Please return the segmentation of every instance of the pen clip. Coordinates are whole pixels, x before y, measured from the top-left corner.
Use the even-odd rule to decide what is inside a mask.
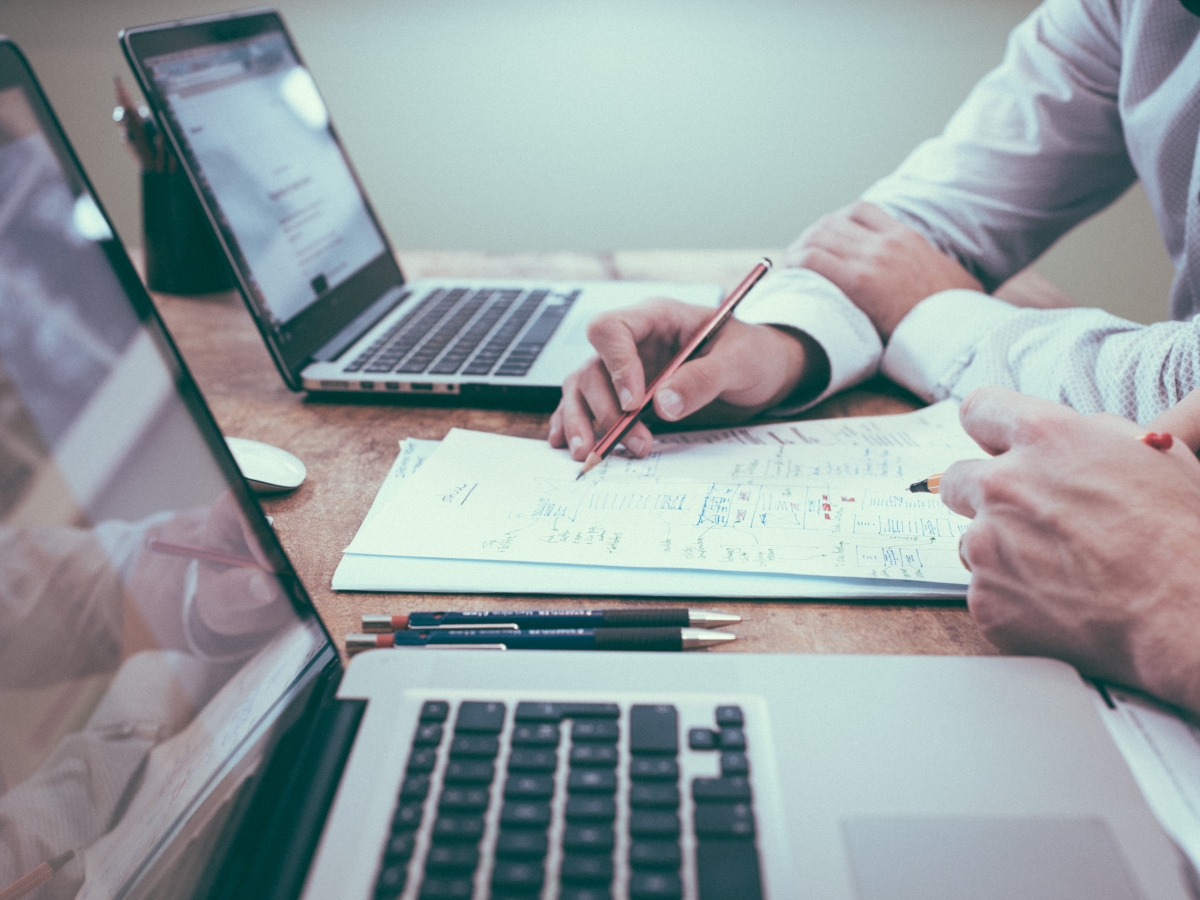
[[[465,630],[478,631],[493,630],[516,631],[520,630],[520,626],[514,623],[465,623],[463,624],[439,624],[416,627],[410,627],[410,630],[423,631],[454,630],[458,631]]]

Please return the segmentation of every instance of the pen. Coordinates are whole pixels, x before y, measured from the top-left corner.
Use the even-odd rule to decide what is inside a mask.
[[[1143,434],[1135,435],[1134,439],[1154,449],[1160,450],[1165,452],[1173,446],[1174,440],[1173,436],[1167,432],[1161,433],[1149,432]],[[934,494],[938,493],[942,474],[936,474],[909,486],[909,491],[914,493],[923,492]]]
[[[757,283],[768,273],[772,265],[771,259],[764,257],[729,294],[706,322],[649,385],[638,407],[623,414],[589,454],[577,476],[577,480],[597,465],[608,455],[635,424],[647,406],[651,404],[659,385],[673,375],[686,362],[693,358],[730,318],[737,306]]]
[[[346,643],[348,651],[394,647],[461,646],[477,645],[510,649],[679,651],[702,648],[735,640],[735,635],[692,628],[561,628],[508,631],[488,629],[442,630],[438,629],[404,630],[380,634],[347,634]]]
[[[263,565],[253,557],[179,544],[150,537],[146,542],[146,547],[149,551],[167,555],[200,560],[235,567],[254,568],[274,574],[271,569]]]
[[[16,900],[27,895],[51,879],[55,873],[74,857],[76,851],[67,851],[37,866],[17,880],[0,890],[0,900]]]
[[[125,137],[142,167],[153,172],[161,170],[160,154],[152,142],[151,136],[148,132],[148,124],[135,104],[132,97],[119,77],[114,77],[114,84],[118,105],[114,111],[114,120],[123,127]]]
[[[496,629],[513,630],[529,628],[583,628],[642,627],[715,628],[742,622],[741,616],[713,610],[696,610],[677,608],[649,608],[643,609],[591,610],[462,611],[452,612],[412,612],[405,614],[362,614],[362,627],[365,632],[383,632],[407,629]]]

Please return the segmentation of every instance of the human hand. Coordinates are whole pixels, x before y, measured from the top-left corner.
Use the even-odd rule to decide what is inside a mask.
[[[972,574],[967,603],[978,627],[997,647],[1008,652],[1054,656],[1075,665],[1082,673],[1149,691],[1165,700],[1200,713],[1200,524],[1200,464],[1180,440],[1166,453],[1132,439],[1148,429],[1111,415],[1085,417],[1065,407],[998,388],[983,388],[965,398],[960,415],[964,428],[994,459],[956,462],[943,474],[939,494],[951,509],[974,519],[961,540],[960,551]]]
[[[801,234],[785,253],[785,265],[811,269],[837,285],[871,320],[883,339],[887,340],[905,315],[923,299],[941,291],[956,288],[982,290],[981,284],[962,265],[933,246],[921,234],[897,221],[875,205],[860,201],[820,219]]]
[[[574,459],[583,461],[597,441],[624,413],[641,405],[649,379],[666,366],[712,315],[712,309],[660,298],[631,308],[597,316],[588,326],[588,338],[598,354],[565,379],[562,398],[550,421],[549,440],[552,446],[569,448]],[[709,344],[703,355],[687,363],[659,387],[653,400],[654,412],[664,421],[677,421],[704,409],[715,419],[740,420],[782,401],[793,393],[803,380],[828,381],[828,360],[815,341],[805,335],[770,326],[748,324],[731,318]],[[647,425],[638,421],[622,441],[637,458],[650,453],[653,440]]]
[[[1194,453],[1200,450],[1200,388],[1197,388],[1184,397],[1179,403],[1164,412],[1147,424],[1146,430],[1172,434],[1176,441],[1180,442]]]
[[[147,530],[146,542],[155,540],[253,559],[259,567],[226,565],[202,560],[195,561],[146,548],[141,552],[130,585],[138,613],[154,633],[155,645],[182,648],[195,642],[195,635],[188,632],[196,623],[213,638],[245,636],[269,632],[286,622],[292,611],[264,554],[232,494],[225,492],[210,506],[183,512]],[[185,621],[183,605],[189,593],[186,571],[195,563],[196,581],[190,602],[195,622]]]

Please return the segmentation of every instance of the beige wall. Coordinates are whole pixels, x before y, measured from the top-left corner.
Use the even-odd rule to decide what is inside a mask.
[[[1035,6],[1032,0],[613,0],[280,0],[279,4],[328,102],[341,133],[395,246],[512,250],[778,246],[790,241],[813,217],[845,203],[896,164],[918,140],[938,130],[975,80],[999,59],[1008,30]],[[115,38],[120,27],[228,9],[212,0],[0,0],[0,27],[26,49],[118,228],[129,241],[138,241],[137,174],[111,123],[113,75],[129,77]],[[1112,209],[1066,238],[1038,266],[1080,300],[1144,321],[1165,317],[1171,270],[1139,187]]]

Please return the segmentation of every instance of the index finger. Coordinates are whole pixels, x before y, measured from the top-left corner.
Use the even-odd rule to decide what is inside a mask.
[[[622,410],[626,411],[637,408],[644,398],[646,383],[645,369],[638,346],[655,334],[667,342],[678,339],[685,329],[679,309],[698,311],[701,322],[711,314],[711,310],[660,300],[653,300],[630,308],[598,316],[589,323],[587,331],[588,340],[595,349],[610,379]]]
[[[1021,394],[1005,388],[985,387],[971,392],[961,403],[959,412],[960,422],[967,433],[984,450],[993,456],[1007,452],[1016,445],[1027,443],[1037,423],[1077,414],[1054,402]]]

